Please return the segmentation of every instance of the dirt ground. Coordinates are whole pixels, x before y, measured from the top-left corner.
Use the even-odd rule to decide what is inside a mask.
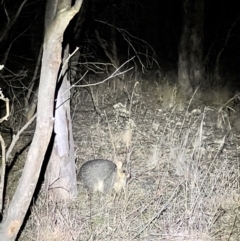
[[[46,197],[40,196],[31,210],[31,214],[27,221],[19,240],[105,240],[189,240],[193,241],[214,240],[240,240],[240,188],[239,176],[240,172],[239,157],[240,129],[240,112],[233,96],[228,90],[214,90],[206,92],[199,89],[190,99],[186,99],[177,86],[170,84],[167,80],[163,82],[147,80],[142,77],[136,77],[122,81],[116,80],[97,86],[91,87],[90,92],[80,88],[75,90],[72,97],[72,114],[76,156],[76,170],[87,160],[99,158],[111,160],[117,159],[123,161],[126,169],[131,173],[131,178],[127,184],[126,190],[117,195],[113,192],[107,195],[96,193],[91,195],[79,184],[79,194],[77,200],[61,203],[55,203],[48,201]]]

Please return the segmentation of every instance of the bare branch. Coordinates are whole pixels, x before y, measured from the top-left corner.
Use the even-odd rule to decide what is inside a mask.
[[[0,100],[3,100],[5,103],[6,108],[6,112],[5,116],[0,119],[0,123],[6,120],[8,120],[9,114],[9,99],[4,97],[3,93],[2,92],[0,87]]]
[[[133,57],[132,58],[128,60],[118,68],[107,78],[100,82],[91,84],[83,85],[72,85],[71,88],[76,87],[82,87],[95,86],[103,83],[110,79],[120,75],[122,75],[129,71],[133,69],[133,67],[130,68],[122,72],[119,72],[118,74],[118,72],[125,64],[129,62],[135,58],[135,56]]]
[[[22,130],[19,130],[17,134],[13,136],[12,142],[11,143],[7,151],[6,156],[6,162],[8,162],[9,158],[10,155],[16,143],[20,136],[24,131],[24,129],[25,131],[30,124],[31,126],[31,124],[35,119],[37,115],[36,113],[21,129]]]
[[[135,55],[142,67],[142,71],[144,72],[145,68],[145,66],[143,62],[140,57],[140,56],[144,56],[149,64],[150,64],[150,67],[154,62],[160,69],[160,67],[156,59],[156,55],[154,49],[145,41],[141,39],[136,37],[131,34],[126,30],[122,28],[119,28],[113,25],[103,21],[99,20],[95,20],[95,21],[106,25],[117,30],[128,44],[130,48],[134,53]],[[139,52],[134,45],[134,43],[137,45],[143,46],[146,52],[144,53]],[[149,48],[152,52],[152,54],[150,57],[149,54]]]
[[[9,22],[4,30],[0,35],[0,42],[4,39],[10,30],[17,20],[19,16],[20,15],[23,8],[27,1],[28,0],[24,0],[20,6],[19,7],[17,12],[14,16],[14,18],[10,21],[12,22]],[[5,12],[7,13],[7,11],[5,8]]]

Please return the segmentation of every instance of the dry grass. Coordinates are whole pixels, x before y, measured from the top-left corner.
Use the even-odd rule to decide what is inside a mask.
[[[157,91],[159,96],[158,98],[162,108],[166,110],[174,107],[178,109],[179,110],[183,110],[183,101],[185,101],[182,94],[180,93],[179,89],[176,84],[170,84],[167,79],[164,79],[163,83],[158,84],[157,82]]]
[[[208,105],[212,106],[219,107],[219,108],[224,106],[227,104],[229,104],[231,108],[232,104],[232,102],[227,102],[231,99],[232,95],[231,91],[228,88],[224,87],[216,87],[213,89],[204,91],[202,94],[203,95],[202,98],[203,99],[205,104]]]
[[[148,240],[189,240],[193,241],[228,240],[238,240],[240,233],[239,155],[238,136],[233,133],[228,123],[223,122],[220,126],[217,125],[218,115],[218,109],[201,106],[193,107],[193,102],[184,102],[184,111],[179,112],[177,108],[161,107],[158,101],[159,89],[144,86],[138,78],[140,88],[132,94],[136,82],[128,85],[125,90],[130,94],[131,103],[128,103],[127,97],[121,93],[114,95],[107,93],[107,88],[96,91],[96,95],[98,107],[106,118],[103,119],[93,111],[91,99],[86,97],[86,92],[79,92],[76,101],[81,103],[76,106],[73,117],[77,160],[77,168],[86,161],[95,158],[113,159],[115,155],[121,159],[126,159],[126,166],[131,172],[131,179],[128,184],[126,191],[117,196],[113,193],[106,196],[97,193],[91,196],[80,186],[78,199],[67,203],[65,202],[54,203],[40,197],[32,209],[31,215],[19,240],[42,240]],[[131,114],[124,117],[113,112],[113,106],[120,102]]]

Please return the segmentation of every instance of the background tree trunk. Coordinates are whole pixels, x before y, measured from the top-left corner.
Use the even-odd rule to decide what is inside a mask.
[[[69,22],[79,10],[83,0],[77,0],[71,9],[71,5],[67,4],[69,1],[58,1],[58,14],[55,15],[51,23],[45,33],[43,54],[38,100],[37,124],[33,139],[27,157],[26,163],[16,191],[10,204],[0,228],[0,241],[6,241],[15,240],[16,237],[20,229],[32,199],[37,183],[44,158],[52,134],[54,118],[53,120],[54,100],[57,76],[61,64],[62,42],[63,34]]]
[[[204,14],[204,0],[198,0],[200,1],[195,1],[194,0],[192,12],[193,10],[193,26],[191,29],[191,35],[189,40],[190,52],[190,65],[189,63],[190,76],[191,82],[194,88],[195,88],[200,85],[202,80],[203,80],[205,73],[204,65],[203,60],[203,42],[204,36],[203,32]]]
[[[203,52],[203,30],[204,4],[204,0],[195,1],[187,0],[183,0],[182,4],[183,8],[182,15],[183,13],[183,28],[180,39],[179,48],[178,74],[178,80],[183,92],[189,95],[193,92],[193,89],[197,87],[201,82],[204,77]]]
[[[190,36],[190,24],[191,20],[190,17],[191,5],[189,0],[183,0],[182,5],[183,26],[179,44],[178,63],[178,81],[181,87],[183,92],[187,94],[189,96],[193,91],[193,87],[192,89],[189,71],[188,44],[188,43]]]

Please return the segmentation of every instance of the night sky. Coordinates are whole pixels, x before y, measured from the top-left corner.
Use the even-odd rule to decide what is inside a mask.
[[[166,1],[156,0],[141,0],[137,1],[133,0],[124,0],[120,1],[110,0],[99,1],[95,0],[85,0],[82,7],[80,15],[75,17],[65,35],[65,41],[70,41],[73,50],[76,45],[82,47],[87,46],[88,50],[94,55],[94,60],[108,60],[96,42],[95,31],[97,29],[104,40],[109,41],[110,31],[110,27],[106,24],[111,24],[119,28],[127,30],[130,34],[149,43],[155,51],[157,59],[163,71],[176,70],[178,57],[178,47],[182,24],[181,1],[171,0]],[[219,0],[221,1],[205,1],[204,22],[204,62],[208,55],[208,61],[205,68],[210,72],[218,53],[224,46],[224,50],[220,61],[222,70],[223,77],[230,76],[234,79],[240,76],[240,70],[239,66],[240,56],[240,10],[236,1]],[[22,70],[28,72],[25,81],[31,80],[39,50],[43,40],[44,12],[45,5],[44,1],[37,0],[35,1],[27,1],[20,15],[15,23],[14,22],[7,34],[0,42],[0,63],[4,63],[3,62],[7,52],[6,70],[2,74],[17,73]],[[0,6],[0,30],[2,34],[9,25],[7,22],[7,17],[4,10],[4,5],[7,11],[9,19],[13,19],[21,3],[13,0],[8,0]],[[126,50],[127,46],[121,34],[117,33],[118,55],[120,59],[126,59],[130,56]],[[236,23],[229,36],[227,44],[226,41],[230,29],[234,22]],[[105,21],[106,25],[95,20]],[[141,47],[135,45],[141,52]],[[0,84],[3,85],[2,82],[0,75]]]

